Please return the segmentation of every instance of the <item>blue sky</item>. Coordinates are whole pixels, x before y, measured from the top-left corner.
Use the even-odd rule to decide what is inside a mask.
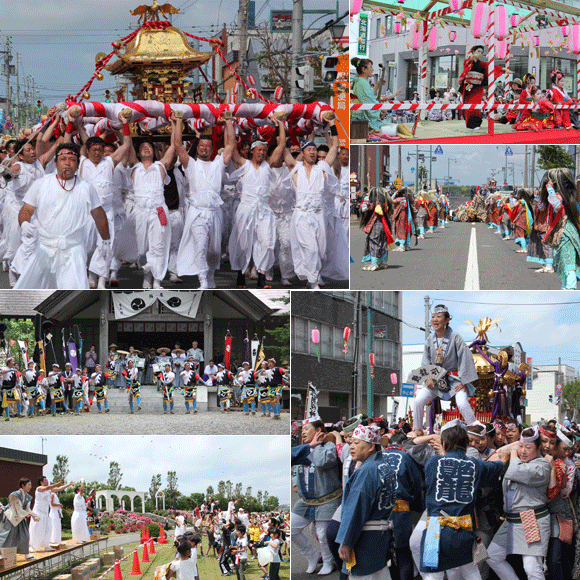
[[[251,485],[254,495],[259,489],[277,497],[282,504],[290,504],[290,447],[288,437],[280,436],[160,436],[57,436],[31,436],[0,436],[0,447],[5,447],[40,453],[43,445],[48,462],[44,472],[50,479],[57,454],[65,455],[69,458],[70,480],[104,481],[108,479],[110,461],[118,461],[123,475],[121,484],[142,491],[148,491],[152,475],[160,473],[165,487],[167,471],[177,471],[179,491],[185,495],[197,492],[204,493],[210,484],[215,489],[220,480],[230,480],[234,484],[242,482],[244,490]]]
[[[475,338],[473,327],[463,321],[470,320],[477,324],[480,318],[504,318],[498,323],[501,330],[495,329],[488,334],[491,345],[503,345],[520,342],[528,356],[533,356],[533,364],[558,364],[558,357],[562,357],[562,364],[567,364],[575,368],[580,368],[580,295],[575,292],[510,291],[502,292],[467,292],[432,291],[428,292],[403,292],[403,320],[417,326],[424,326],[424,298],[428,294],[431,306],[442,303],[447,305],[453,317],[451,325],[468,343]],[[403,344],[416,344],[424,342],[424,332],[403,324]]]

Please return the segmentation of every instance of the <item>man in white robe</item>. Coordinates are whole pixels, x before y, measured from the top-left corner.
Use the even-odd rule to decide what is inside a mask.
[[[239,179],[241,184],[241,198],[235,216],[234,224],[229,243],[229,251],[231,270],[238,271],[237,288],[246,288],[245,274],[252,259],[258,272],[257,288],[271,288],[266,284],[265,273],[274,266],[274,251],[276,239],[276,226],[275,215],[268,203],[270,183],[275,177],[271,167],[279,164],[283,156],[285,147],[285,124],[273,116],[272,121],[277,126],[277,146],[267,160],[268,144],[259,140],[251,144],[251,159],[246,160],[234,148],[232,159],[237,169],[229,178]]]
[[[289,177],[296,191],[296,203],[292,219],[291,242],[294,270],[300,279],[306,279],[310,288],[318,289],[327,247],[324,202],[324,187],[335,187],[339,184],[332,168],[338,152],[338,137],[334,118],[329,123],[331,134],[331,146],[325,159],[318,162],[317,150],[314,142],[307,142],[302,145],[303,162],[297,162],[286,149],[285,161],[290,170]]]
[[[19,289],[89,289],[86,265],[87,258],[86,245],[86,233],[91,217],[94,221],[106,252],[110,252],[110,239],[107,216],[101,204],[94,186],[76,176],[80,155],[77,145],[62,143],[56,150],[56,175],[49,175],[35,182],[24,198],[24,203],[18,217],[23,237],[28,238],[38,237],[38,242],[15,287]],[[30,222],[35,215],[34,223]]]
[[[224,150],[212,160],[214,145],[210,135],[201,135],[198,141],[196,151],[196,159],[189,156],[182,142],[182,119],[177,117],[174,144],[179,160],[186,173],[189,184],[187,213],[182,237],[177,257],[178,276],[197,275],[202,289],[215,288],[214,275],[220,264],[222,232],[222,213],[220,207],[223,203],[220,195],[225,175],[225,168],[230,162],[235,144],[235,139],[232,119],[225,120],[224,141]]]
[[[125,162],[132,143],[128,121],[131,117],[132,111],[127,108],[119,113],[119,119],[123,125],[123,136],[122,145],[111,154],[105,156],[105,142],[99,137],[89,137],[81,123],[79,127],[79,134],[83,142],[78,173],[79,177],[89,182],[95,187],[102,206],[107,216],[111,238],[111,245],[114,244],[115,230],[115,203],[114,196],[115,190],[114,179],[115,167],[121,162]],[[92,255],[89,266],[89,288],[95,288],[104,289],[111,263],[111,252],[107,250],[107,261],[105,261],[105,250],[101,242],[98,238],[96,228],[91,226],[87,241],[87,252]],[[71,142],[73,133],[67,132],[65,136],[65,142]]]

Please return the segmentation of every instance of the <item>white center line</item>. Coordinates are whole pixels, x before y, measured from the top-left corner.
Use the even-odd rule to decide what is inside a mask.
[[[474,223],[472,223],[471,233],[469,247],[467,264],[465,281],[464,290],[476,291],[479,290],[479,273],[477,255],[476,232]]]

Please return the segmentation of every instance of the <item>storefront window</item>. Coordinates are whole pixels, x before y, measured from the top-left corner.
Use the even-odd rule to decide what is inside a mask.
[[[552,84],[550,77],[551,72],[555,70],[560,70],[564,75],[564,87],[571,97],[576,97],[575,91],[576,83],[576,64],[574,60],[561,58],[547,57],[542,57],[540,64],[540,73],[539,83],[541,87],[550,88]]]
[[[528,66],[529,57],[527,56],[512,56],[509,61],[509,69],[514,72],[511,78],[518,78],[522,81],[524,76],[529,71]],[[506,62],[499,61],[497,64],[500,66],[505,66]]]
[[[418,90],[418,74],[419,70],[418,66],[418,62],[414,60],[407,60],[407,79],[405,100],[411,100],[413,96],[414,92]]]
[[[464,61],[464,55],[448,55],[444,56],[431,58],[431,78],[429,88],[433,87],[437,90],[441,91],[441,95],[449,86],[453,86],[457,91],[458,87],[458,81],[460,73],[459,68],[459,63]]]

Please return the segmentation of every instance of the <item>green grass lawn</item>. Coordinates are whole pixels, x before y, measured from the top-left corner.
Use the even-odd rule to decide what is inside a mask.
[[[139,544],[129,544],[124,546],[125,555],[129,554],[128,558],[121,562],[121,568],[123,579],[126,580],[133,578],[137,580],[145,579],[150,580],[154,578],[154,572],[156,568],[173,560],[175,555],[175,549],[169,539],[170,543],[163,545],[156,544],[155,549],[156,553],[149,556],[151,563],[141,563],[142,549],[139,549],[139,553],[141,576],[130,576],[132,565],[134,548]],[[222,577],[218,562],[214,557],[199,557],[199,550],[198,553],[198,567],[200,580],[221,580]],[[258,566],[258,562],[249,558],[245,574],[248,580],[258,580],[263,573]],[[289,580],[290,574],[290,562],[282,562],[280,568],[280,576],[281,580]],[[110,570],[112,571],[106,576],[106,580],[111,580],[114,576],[114,570]],[[204,555],[207,551],[207,538],[204,538]],[[232,569],[231,579],[234,580],[236,576]]]

